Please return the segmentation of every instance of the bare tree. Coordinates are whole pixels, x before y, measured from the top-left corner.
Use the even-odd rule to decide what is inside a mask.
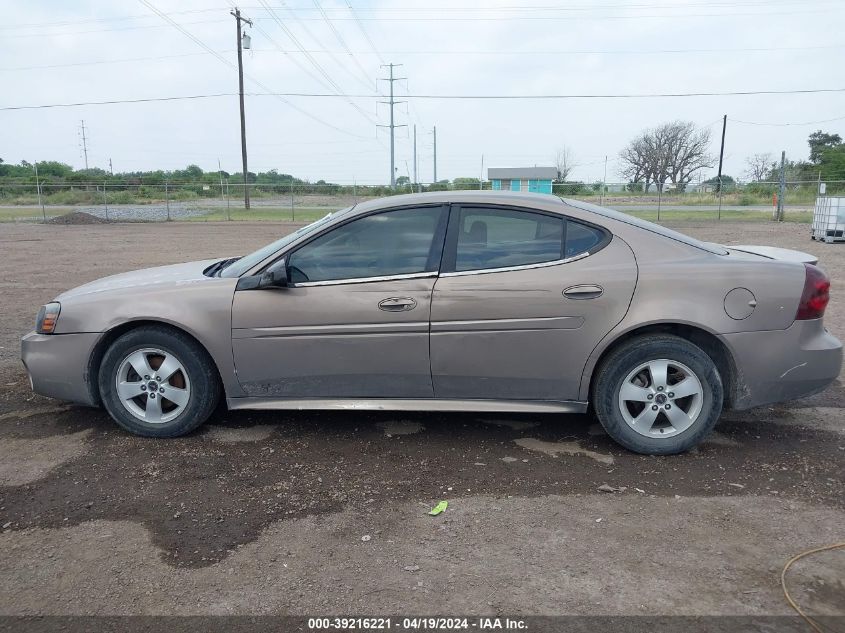
[[[671,181],[679,189],[683,189],[696,172],[713,164],[713,158],[709,155],[710,133],[708,129],[698,129],[693,122],[675,121],[644,132],[634,139],[620,153],[620,158],[623,165],[622,173],[633,182],[645,181],[646,192],[651,182],[655,183],[659,191],[662,191],[667,181]]]
[[[708,152],[711,139],[709,128],[698,129],[693,122],[685,122],[677,121],[662,126],[657,129],[662,131],[665,139],[665,145],[668,156],[668,166],[669,178],[678,190],[683,190],[697,171],[713,166],[715,160]]]
[[[557,171],[557,182],[565,182],[572,171],[577,165],[574,159],[574,154],[568,146],[563,146],[558,149],[555,155],[555,164]]]
[[[644,181],[644,191],[647,192],[652,180],[652,171],[648,153],[646,140],[641,136],[629,143],[620,153],[620,159],[623,166],[621,170],[622,176],[633,183],[639,183]]]
[[[753,182],[759,182],[764,181],[769,172],[773,161],[771,153],[760,153],[746,158],[746,163],[748,167],[745,173]]]

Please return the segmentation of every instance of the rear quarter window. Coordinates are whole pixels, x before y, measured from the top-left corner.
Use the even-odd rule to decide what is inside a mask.
[[[607,236],[605,232],[597,228],[574,221],[568,219],[566,227],[566,236],[564,252],[564,258],[570,258],[584,253],[591,252],[605,241]]]

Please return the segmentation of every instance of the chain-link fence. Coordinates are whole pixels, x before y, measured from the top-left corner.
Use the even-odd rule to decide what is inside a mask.
[[[369,199],[415,191],[490,189],[490,182],[405,184],[392,188],[387,185],[346,185],[301,183],[271,184],[249,183],[250,209],[245,209],[243,183],[171,182],[158,183],[112,182],[88,182],[79,183],[23,182],[0,183],[0,222],[19,221],[225,221],[259,220],[309,222],[335,210]],[[777,204],[778,182],[763,182],[726,186],[720,191],[712,185],[688,185],[682,189],[668,185],[659,191],[652,185],[647,192],[641,183],[564,183],[552,184],[553,195],[584,200],[654,221],[691,220],[770,220]],[[816,181],[795,181],[785,183],[783,220],[810,223],[820,183]],[[845,194],[845,180],[826,183],[827,195]]]

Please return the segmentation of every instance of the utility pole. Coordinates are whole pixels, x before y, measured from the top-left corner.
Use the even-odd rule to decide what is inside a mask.
[[[414,189],[416,190],[418,179],[417,154],[417,146],[416,123],[413,126],[413,162],[414,184]]]
[[[606,154],[604,164],[604,174],[602,184],[602,188],[600,198],[600,206],[603,205],[603,200],[605,192],[606,186],[607,164],[608,158]]]
[[[35,174],[36,186],[37,190],[38,202],[42,209],[42,217],[44,222],[46,222],[46,213],[42,197],[41,188],[41,184],[38,175],[37,164],[37,160],[33,163]]]
[[[437,143],[436,126],[433,126],[433,182],[436,183],[437,181]]]
[[[718,214],[717,219],[721,220],[722,192],[722,170],[725,140],[727,116],[726,113],[723,118],[723,127],[721,139],[721,145],[719,163],[717,180],[719,189],[719,193]]]
[[[88,170],[88,158],[87,143],[86,130],[84,120],[81,120],[81,135],[83,154],[84,155],[85,169]]]
[[[395,183],[396,179],[395,170],[395,127],[406,127],[403,125],[395,126],[394,119],[394,106],[399,103],[404,103],[404,101],[396,101],[394,98],[394,82],[405,79],[404,77],[394,77],[393,71],[394,67],[402,66],[402,64],[395,64],[391,63],[380,66],[389,69],[389,78],[380,78],[380,80],[389,82],[389,101],[385,102],[381,102],[389,105],[390,109],[390,122],[389,126],[379,126],[382,127],[389,127],[390,131],[390,179],[391,189],[395,189]]]
[[[479,181],[479,190],[483,190],[484,172],[484,156],[482,153],[481,158],[481,169]]]
[[[218,157],[218,172],[221,190],[221,200],[225,200],[224,186],[223,179],[222,168],[220,159]]]
[[[241,23],[244,22],[253,27],[252,21],[246,18],[242,17],[239,9],[235,8],[230,14],[235,17],[236,21],[237,57],[238,62],[239,82],[240,118],[242,159],[242,163],[244,187],[244,201],[245,209],[250,209],[250,204],[248,182],[247,149],[246,140],[244,93],[243,66],[242,55],[242,39],[245,35],[242,31]]]
[[[784,217],[784,207],[785,185],[785,151],[782,151],[781,165],[780,169],[779,186],[775,221],[781,222]]]

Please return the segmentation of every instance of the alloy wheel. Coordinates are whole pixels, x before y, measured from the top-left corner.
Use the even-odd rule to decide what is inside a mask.
[[[133,351],[124,358],[119,365],[115,380],[117,394],[121,403],[134,417],[151,424],[164,424],[178,417],[188,404],[191,393],[191,385],[187,372],[182,363],[174,354],[158,348],[145,348]]]
[[[618,404],[625,422],[638,433],[649,438],[667,438],[683,432],[695,423],[701,413],[704,393],[701,381],[691,369],[680,362],[668,359],[656,359],[641,364],[629,373],[622,383],[618,396]]]

